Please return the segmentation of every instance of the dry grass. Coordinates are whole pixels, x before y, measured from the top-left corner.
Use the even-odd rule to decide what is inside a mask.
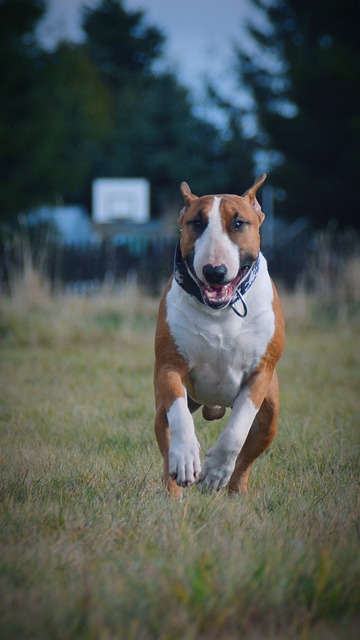
[[[20,284],[11,299],[3,299],[0,320],[1,358],[1,500],[0,629],[3,640],[17,638],[162,640],[294,638],[324,640],[357,638],[360,619],[359,498],[359,406],[360,360],[358,337],[359,318],[356,300],[337,303],[309,295],[284,296],[288,326],[287,348],[279,368],[282,394],[282,411],[278,437],[269,452],[258,460],[252,472],[249,497],[230,500],[224,493],[204,497],[193,487],[180,505],[164,498],[160,489],[161,462],[153,434],[152,364],[156,301],[140,299],[132,289],[116,297],[104,294],[91,298],[51,298],[46,289],[26,285],[22,293]],[[198,434],[204,452],[222,425],[198,419]]]

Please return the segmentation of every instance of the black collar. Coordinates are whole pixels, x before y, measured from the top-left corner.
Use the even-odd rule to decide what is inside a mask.
[[[175,251],[174,260],[174,276],[177,283],[189,294],[194,297],[200,302],[205,304],[199,287],[196,282],[191,276],[181,254],[180,245],[180,241],[178,241]],[[251,268],[246,278],[241,283],[235,292],[230,305],[235,313],[240,317],[245,317],[247,314],[247,307],[243,298],[243,297],[256,279],[260,266],[260,251],[258,256]],[[239,312],[234,305],[241,300],[243,307],[243,313]]]

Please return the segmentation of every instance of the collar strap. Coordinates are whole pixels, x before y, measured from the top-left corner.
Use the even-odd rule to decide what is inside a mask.
[[[195,280],[191,276],[181,254],[180,245],[180,241],[178,241],[175,252],[174,259],[174,276],[176,281],[184,290],[203,304],[205,304],[199,287]],[[247,276],[236,290],[230,303],[230,305],[235,313],[240,317],[245,317],[247,314],[247,307],[243,298],[243,297],[256,279],[260,266],[260,251]],[[234,306],[241,300],[243,307],[243,313],[240,313],[238,309]]]

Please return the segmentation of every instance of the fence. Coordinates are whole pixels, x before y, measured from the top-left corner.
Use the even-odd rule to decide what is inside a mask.
[[[162,237],[148,238],[142,243],[128,241],[118,246],[108,241],[95,245],[78,246],[60,245],[40,238],[24,241],[24,237],[3,241],[0,245],[0,278],[3,288],[10,290],[12,279],[30,263],[50,282],[54,291],[77,292],[90,292],[98,289],[105,284],[115,287],[120,286],[125,282],[134,281],[150,295],[158,295],[173,269],[173,256],[177,238]],[[264,246],[263,251],[268,260],[271,275],[290,290],[301,280],[309,288],[313,288],[320,274],[330,287],[333,278],[338,278],[340,273],[344,273],[346,261],[354,257],[359,258],[359,236],[352,230],[344,231],[340,233],[335,229],[329,229],[321,233],[313,234],[304,226],[296,233],[279,236],[278,241],[270,246]]]
[[[159,294],[163,285],[172,273],[173,257],[176,240],[167,238],[148,240],[140,250],[130,243],[118,246],[106,241],[99,244],[78,246],[74,245],[62,245],[47,241],[31,240],[17,237],[0,244],[0,280],[3,289],[9,292],[13,281],[30,265],[36,269],[44,279],[50,283],[53,291],[84,293],[95,291],[104,285],[111,287],[121,286],[125,282],[136,282],[148,293],[154,296]]]

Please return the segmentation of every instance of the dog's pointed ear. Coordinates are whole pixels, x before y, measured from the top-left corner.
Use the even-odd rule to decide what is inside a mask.
[[[262,185],[265,182],[267,175],[266,173],[262,173],[255,179],[254,183],[243,195],[248,201],[254,210],[260,218],[260,226],[265,218],[265,215],[262,210],[260,205],[256,197],[256,192]]]
[[[186,182],[182,182],[180,186],[180,190],[184,199],[184,200],[186,207],[189,207],[194,200],[197,199],[197,195],[192,194],[189,186]]]

